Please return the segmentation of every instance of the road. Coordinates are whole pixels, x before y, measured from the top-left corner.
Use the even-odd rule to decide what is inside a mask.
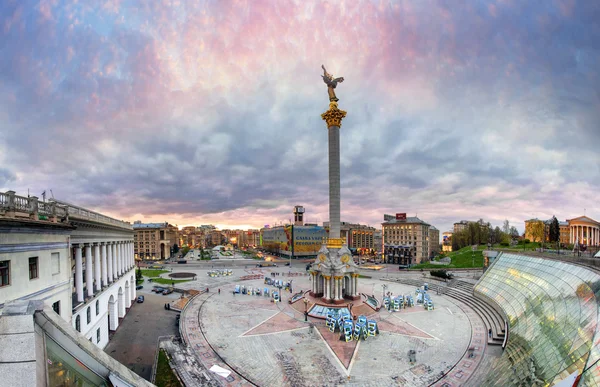
[[[158,336],[178,335],[178,328],[175,324],[177,312],[165,310],[164,305],[167,301],[171,301],[173,297],[158,295],[148,292],[141,292],[145,298],[145,303],[134,303],[125,319],[121,323],[105,350],[109,355],[120,362],[145,379],[150,381],[157,347]]]

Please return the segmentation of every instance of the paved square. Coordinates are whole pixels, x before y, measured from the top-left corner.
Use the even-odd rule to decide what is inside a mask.
[[[197,335],[196,326],[200,328],[206,340],[218,355],[215,364],[227,366],[248,380],[261,386],[280,385],[298,386],[311,385],[399,385],[422,386],[434,383],[462,359],[471,342],[472,324],[462,308],[442,296],[432,295],[436,309],[428,312],[419,305],[393,314],[383,309],[369,316],[378,320],[380,334],[364,341],[347,343],[339,340],[339,333],[329,333],[322,320],[310,318],[308,323],[304,322],[303,308],[287,303],[290,294],[283,291],[283,302],[275,304],[268,297],[231,294],[235,283],[264,288],[263,280],[245,280],[225,285],[220,295],[214,293],[196,298],[185,312],[185,335]],[[389,282],[386,289],[394,294],[414,294],[415,287]],[[363,293],[374,294],[382,284],[380,280],[361,280],[360,289]],[[294,290],[309,289],[309,277],[294,277]],[[409,364],[408,350],[416,350],[416,364]],[[455,368],[451,375],[459,374],[458,378],[464,378],[461,370]],[[202,356],[204,349],[198,348],[197,356]],[[200,337],[192,336],[195,342]]]

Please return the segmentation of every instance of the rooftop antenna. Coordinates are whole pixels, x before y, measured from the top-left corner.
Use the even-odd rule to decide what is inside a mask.
[[[45,202],[46,195],[46,191],[44,190],[41,195],[42,195],[43,201]]]

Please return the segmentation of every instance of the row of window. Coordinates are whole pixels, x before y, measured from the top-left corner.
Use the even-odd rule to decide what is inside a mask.
[[[87,325],[88,325],[92,322],[91,306],[88,306],[86,310],[86,315]],[[79,332],[81,332],[81,326],[80,315],[77,315],[75,321],[75,329]],[[100,305],[99,300],[96,300],[95,307],[95,314],[97,317],[100,313]]]
[[[11,284],[11,260],[6,260],[4,261],[0,261],[0,287],[7,286]],[[28,266],[29,280],[33,280],[39,278],[39,257],[29,257],[28,262]],[[60,274],[60,253],[51,253],[51,275]]]

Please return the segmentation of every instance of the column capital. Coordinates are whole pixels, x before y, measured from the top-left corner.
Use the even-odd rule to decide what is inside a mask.
[[[322,119],[326,121],[327,127],[329,128],[333,126],[341,127],[342,119],[346,116],[347,112],[339,109],[338,108],[337,102],[333,101],[329,103],[329,109],[325,112],[321,114]]]

